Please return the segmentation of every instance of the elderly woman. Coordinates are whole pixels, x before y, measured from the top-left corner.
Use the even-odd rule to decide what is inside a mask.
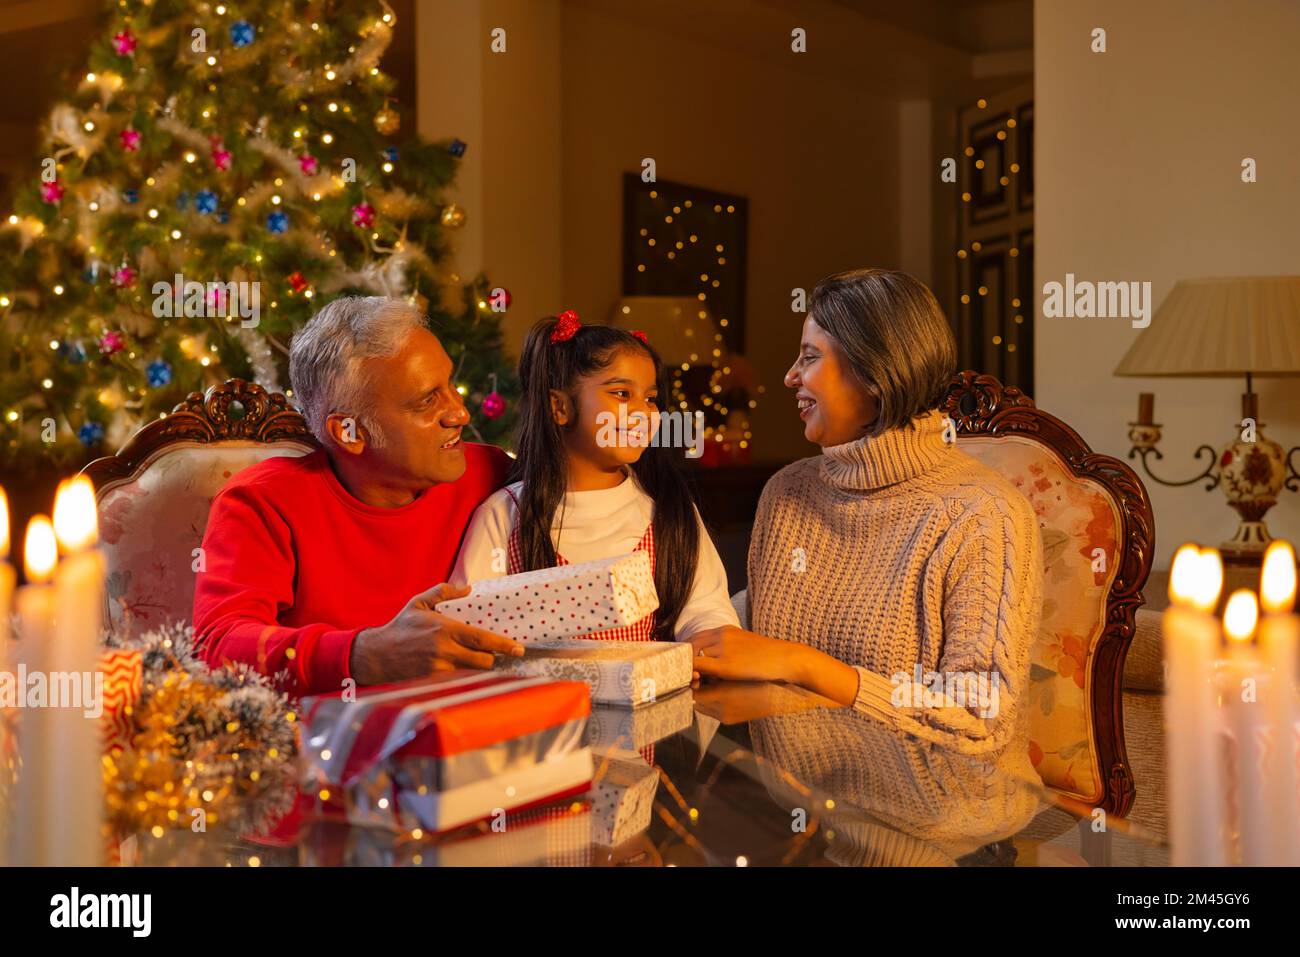
[[[694,637],[697,673],[721,678],[784,680],[797,683],[918,738],[970,756],[997,760],[1005,753],[1017,776],[1033,774],[1026,755],[1023,714],[1031,644],[1039,623],[1042,561],[1039,530],[1031,506],[1011,484],[955,447],[950,425],[937,409],[956,366],[955,339],[929,288],[902,272],[869,269],[836,274],[817,284],[803,329],[798,358],[784,379],[795,395],[806,438],[822,447],[822,454],[790,464],[771,479],[761,497],[749,553],[750,631],[725,626]]]

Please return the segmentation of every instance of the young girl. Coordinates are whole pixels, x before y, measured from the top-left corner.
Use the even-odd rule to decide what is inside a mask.
[[[573,311],[535,324],[522,349],[519,368],[521,391],[516,443],[519,452],[506,486],[482,503],[469,525],[452,578],[457,585],[525,571],[624,555],[635,550],[648,551],[659,598],[659,610],[634,625],[581,637],[629,640],[685,640],[701,630],[740,624],[729,598],[725,572],[675,460],[685,449],[648,445],[656,430],[662,397],[670,395],[663,363],[642,334],[581,323]]]

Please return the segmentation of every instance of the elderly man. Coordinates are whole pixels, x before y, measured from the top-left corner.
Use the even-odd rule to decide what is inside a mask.
[[[461,431],[470,418],[452,379],[453,364],[419,312],[402,301],[379,297],[347,297],[330,302],[295,335],[290,349],[290,376],[296,401],[323,448],[303,457],[275,457],[239,472],[214,500],[203,544],[206,569],[197,576],[193,621],[202,655],[209,663],[246,662],[265,674],[286,674],[285,689],[297,694],[337,691],[350,678],[363,685],[411,678],[454,667],[488,668],[495,653],[521,655],[523,648],[507,638],[455,622],[433,610],[438,601],[469,593],[446,584],[463,534],[476,507],[503,484],[510,458],[496,447],[464,442]]]

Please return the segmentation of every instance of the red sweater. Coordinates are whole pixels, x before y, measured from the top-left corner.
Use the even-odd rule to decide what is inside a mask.
[[[341,486],[322,450],[300,457],[274,457],[237,473],[213,501],[203,543],[206,570],[196,576],[193,621],[201,656],[211,665],[244,661],[268,676],[287,671],[285,690],[297,695],[338,691],[349,674],[350,653],[357,631],[387,623],[414,595],[448,579],[470,517],[484,499],[503,485],[511,459],[496,446],[465,443],[466,471],[457,481],[433,486],[408,505],[397,508],[374,507],[357,500]]]

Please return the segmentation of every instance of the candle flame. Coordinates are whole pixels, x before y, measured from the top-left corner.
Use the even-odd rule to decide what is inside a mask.
[[[54,528],[49,518],[43,515],[36,515],[29,521],[26,531],[24,546],[24,568],[28,582],[34,584],[46,582],[51,578],[57,559],[57,546]]]
[[[0,487],[0,560],[6,559],[9,555],[10,549],[10,517],[7,498],[4,488]]]
[[[1172,601],[1178,604],[1189,604],[1201,611],[1210,611],[1216,605],[1223,582],[1223,568],[1221,559],[1216,548],[1201,549],[1190,543],[1180,547],[1175,554],[1171,568],[1169,594]]]
[[[1272,613],[1287,613],[1295,601],[1297,586],[1296,552],[1288,542],[1279,540],[1270,544],[1264,556],[1261,578],[1260,597],[1265,611]]]
[[[97,539],[97,518],[93,487],[88,478],[81,474],[60,483],[56,496],[53,517],[53,525],[59,545],[65,553],[80,550],[94,545]]]
[[[1252,638],[1258,621],[1258,604],[1255,594],[1247,589],[1237,589],[1229,598],[1224,611],[1224,629],[1230,641],[1247,642]]]

